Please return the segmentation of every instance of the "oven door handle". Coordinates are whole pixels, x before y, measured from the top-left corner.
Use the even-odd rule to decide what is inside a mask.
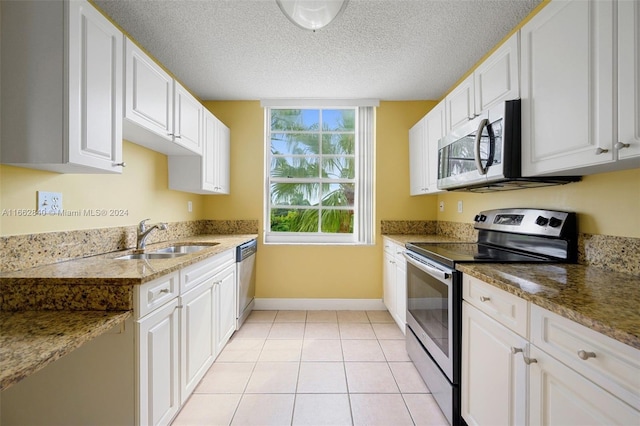
[[[413,265],[424,272],[441,280],[442,281],[447,281],[451,279],[451,274],[423,263],[416,260],[411,256],[405,252],[403,254],[406,260]]]

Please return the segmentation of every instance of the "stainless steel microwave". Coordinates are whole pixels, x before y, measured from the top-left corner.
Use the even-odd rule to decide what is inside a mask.
[[[554,185],[580,180],[579,176],[551,177],[522,177],[521,172],[521,119],[520,100],[510,100],[499,104],[463,125],[455,129],[439,141],[438,152],[438,173],[437,188],[448,190],[464,190],[476,192],[488,192]]]

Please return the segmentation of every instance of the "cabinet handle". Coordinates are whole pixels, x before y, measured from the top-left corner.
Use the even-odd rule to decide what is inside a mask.
[[[486,302],[491,300],[491,298],[489,297],[484,296],[480,296],[480,301],[482,302]]]
[[[536,359],[527,357],[523,355],[523,357],[525,364],[529,365],[533,363],[537,363],[537,361]]]
[[[621,150],[621,149],[630,147],[630,144],[626,143],[618,142],[613,146],[617,149],[615,150]]]
[[[523,351],[523,349],[521,348],[511,347],[511,353],[514,355],[518,353],[522,353]]]
[[[122,168],[126,167],[126,163],[125,162],[121,162],[119,163],[114,163],[113,166],[116,167],[124,167]]]
[[[182,137],[181,135],[174,135],[174,138],[179,139],[183,138]]]
[[[593,352],[588,352],[583,350],[579,350],[577,353],[579,358],[583,360],[587,360],[590,358],[596,358],[596,354]]]
[[[596,155],[601,155],[601,154],[609,152],[609,150],[608,149],[604,149],[599,147],[596,150]]]
[[[161,293],[169,293],[170,291],[169,289],[165,288],[163,289],[162,289],[158,292]]]

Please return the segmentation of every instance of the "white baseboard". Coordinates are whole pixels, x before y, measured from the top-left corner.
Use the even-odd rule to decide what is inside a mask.
[[[305,299],[283,298],[256,298],[254,309],[257,310],[387,310],[382,299]]]

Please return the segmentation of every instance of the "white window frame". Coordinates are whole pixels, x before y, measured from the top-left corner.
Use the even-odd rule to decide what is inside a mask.
[[[263,240],[265,244],[291,244],[360,245],[374,245],[374,202],[375,188],[374,183],[375,169],[375,109],[378,105],[377,101],[366,100],[354,101],[328,101],[277,100],[273,101],[261,101],[264,109],[265,150],[264,189],[264,221]],[[309,233],[293,232],[270,232],[270,221],[271,197],[270,191],[271,145],[271,113],[271,109],[323,109],[356,108],[355,150],[356,166],[355,181],[356,192],[354,196],[354,218],[353,233],[331,233],[313,232]]]

